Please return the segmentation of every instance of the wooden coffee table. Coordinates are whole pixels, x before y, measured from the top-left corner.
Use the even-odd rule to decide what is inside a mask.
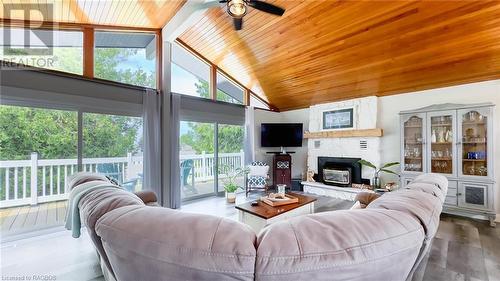
[[[273,207],[259,200],[258,202],[258,206],[251,206],[251,201],[237,206],[239,221],[248,225],[257,233],[266,226],[275,222],[285,220],[292,217],[314,213],[314,203],[317,199],[315,197],[294,193],[286,193],[298,198],[300,202],[296,203],[290,204],[277,207]]]

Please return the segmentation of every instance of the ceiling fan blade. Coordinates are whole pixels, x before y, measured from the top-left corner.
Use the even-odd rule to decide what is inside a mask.
[[[242,29],[243,19],[244,18],[233,18],[233,21],[235,30],[240,30]]]
[[[276,15],[281,16],[284,14],[285,11],[286,10],[279,7],[262,1],[256,0],[252,0],[248,2],[248,5],[258,10],[272,14]]]
[[[219,3],[226,3],[229,1],[227,0],[219,0]]]

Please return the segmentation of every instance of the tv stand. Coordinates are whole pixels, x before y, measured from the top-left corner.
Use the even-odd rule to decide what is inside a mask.
[[[290,154],[283,154],[280,152],[274,153],[273,160],[273,184],[275,188],[277,184],[285,184],[287,189],[292,187],[291,176],[291,171],[292,163]]]

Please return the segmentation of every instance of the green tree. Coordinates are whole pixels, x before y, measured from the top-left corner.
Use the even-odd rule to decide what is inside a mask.
[[[194,149],[197,154],[204,152],[209,153],[214,153],[214,128],[212,124],[202,123],[198,123],[188,122],[189,130],[186,134],[182,135],[180,139],[181,144],[189,146]],[[219,124],[218,149],[219,153],[225,153],[238,152],[243,149],[244,130],[241,126],[225,125]],[[199,79],[195,86],[200,97],[209,98],[209,89],[208,82]],[[217,94],[218,101],[234,102],[233,98],[218,89]]]
[[[0,106],[0,160],[12,160],[29,159],[31,152],[37,152],[42,159],[60,159],[77,157],[77,112],[9,106]],[[141,119],[121,116],[94,114],[84,114],[84,157],[114,157],[125,156],[127,152],[136,153],[140,148],[140,142],[137,138],[137,134],[141,127]]]
[[[151,71],[146,71],[140,67],[132,71],[131,69],[120,69],[119,65],[124,62],[130,57],[137,54],[140,49],[120,48],[95,48],[95,64],[94,75],[97,77],[108,80],[121,82],[124,83],[155,88],[156,79],[155,78],[155,73]]]

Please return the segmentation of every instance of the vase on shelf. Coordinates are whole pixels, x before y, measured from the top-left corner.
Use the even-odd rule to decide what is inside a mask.
[[[436,131],[434,130],[433,129],[431,139],[432,143],[436,143],[437,142]]]

